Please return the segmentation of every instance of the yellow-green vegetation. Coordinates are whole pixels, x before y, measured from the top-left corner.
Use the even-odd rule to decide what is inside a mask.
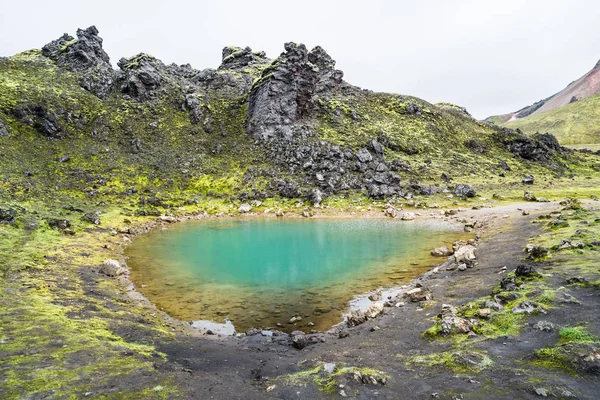
[[[554,347],[547,347],[540,349],[535,352],[535,357],[532,362],[534,365],[548,368],[565,370],[573,374],[575,373],[573,361],[578,355],[578,350],[577,345],[594,344],[600,343],[600,338],[592,334],[583,326],[574,326],[570,327],[565,327],[559,330],[559,340]]]
[[[405,361],[406,367],[443,367],[448,369],[457,374],[465,375],[478,373],[486,369],[493,367],[494,363],[485,352],[475,351],[455,350],[457,351],[445,351],[445,352],[414,356],[408,357]]]
[[[329,394],[336,393],[342,377],[355,381],[360,384],[378,384],[385,385],[391,377],[380,370],[370,368],[347,366],[341,363],[336,364],[332,372],[330,373],[324,370],[324,364],[320,363],[313,368],[278,377],[273,380],[284,385],[295,386],[305,386],[312,383],[317,385],[320,391]]]
[[[131,306],[126,297],[110,295],[120,290],[118,285],[108,278],[98,279],[92,271],[109,254],[109,250],[97,251],[109,239],[106,230],[79,230],[76,236],[64,235],[46,225],[34,230],[27,230],[7,225],[0,225],[0,253],[3,261],[0,277],[0,370],[3,398],[14,399],[31,396],[60,398],[87,393],[97,395],[96,391],[106,385],[116,376],[140,376],[127,392],[113,393],[105,389],[100,392],[107,398],[122,396],[130,398],[166,398],[172,386],[168,381],[160,383],[165,390],[148,392],[148,387],[157,385],[151,378],[154,372],[153,364],[164,359],[165,355],[156,351],[151,343],[155,337],[171,338],[171,334],[166,326],[149,321],[148,311]],[[106,229],[122,218],[117,214],[108,212],[103,216]],[[126,338],[117,332],[138,329],[136,338]],[[43,206],[28,203],[27,207],[41,213],[45,212]]]
[[[544,112],[535,114],[506,123],[503,125],[514,129],[518,128],[528,134],[533,134],[537,132],[548,132],[554,134],[561,144],[567,145],[576,144],[600,144],[600,127],[598,123],[600,119],[600,95],[596,95],[591,97]]]
[[[560,339],[560,343],[598,343],[598,338],[594,335],[588,332],[584,327],[580,326],[576,326],[572,327],[567,327],[560,329],[559,334]]]

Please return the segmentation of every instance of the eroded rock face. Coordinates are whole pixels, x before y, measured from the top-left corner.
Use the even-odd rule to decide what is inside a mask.
[[[258,64],[266,64],[272,61],[268,58],[267,59],[265,52],[261,51],[259,52],[255,52],[249,47],[242,48],[238,47],[230,46],[224,48],[222,52],[222,62],[218,69],[221,70],[231,69],[235,70]]]
[[[163,79],[159,71],[164,67],[161,61],[157,60],[152,56],[141,53],[133,57],[120,59],[118,65],[125,74],[124,82],[121,87],[121,91],[139,100],[149,100],[157,97],[157,92],[162,83]]]
[[[65,33],[63,36],[45,45],[42,49],[42,54],[47,57],[53,60],[59,65],[76,72],[82,72],[95,67],[100,67],[111,68],[109,56],[102,48],[102,39],[98,35],[98,31],[95,26],[91,26],[85,30],[81,29],[77,29],[77,40]]]
[[[60,123],[56,114],[50,111],[43,104],[37,104],[33,105],[26,105],[13,109],[12,113],[18,120],[27,125],[32,127],[45,136],[52,138],[60,138],[63,134],[63,128]]]
[[[335,63],[327,53],[319,46],[308,52],[303,44],[285,43],[285,52],[268,67],[264,70],[260,79],[255,85],[248,98],[248,133],[257,139],[280,138],[292,138],[294,123],[308,117],[316,96],[325,92],[341,84],[343,75],[341,71],[334,69]]]
[[[108,55],[103,49],[102,44],[103,40],[98,35],[99,32],[94,25],[86,29],[77,29],[77,40],[66,33],[61,37],[45,45],[42,49],[42,54],[56,62],[56,64],[69,70],[75,72],[83,73],[80,79],[80,85],[85,89],[95,94],[101,98],[106,98],[109,94],[117,77],[117,72],[112,69]]]

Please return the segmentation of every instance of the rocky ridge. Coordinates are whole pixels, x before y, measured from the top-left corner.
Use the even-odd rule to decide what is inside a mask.
[[[185,170],[181,185],[189,185],[199,176],[216,173],[214,167],[202,167],[198,159],[208,151],[217,163],[241,163],[243,190],[238,191],[242,201],[263,199],[277,195],[289,198],[303,197],[315,204],[317,199],[340,193],[363,192],[373,199],[427,195],[455,191],[448,172],[457,163],[462,165],[487,163],[490,158],[508,168],[507,159],[519,164],[527,162],[562,173],[568,154],[550,134],[529,138],[518,131],[490,127],[475,120],[463,109],[446,103],[435,106],[418,99],[405,96],[370,92],[346,83],[331,56],[318,46],[309,51],[303,44],[286,43],[282,54],[273,60],[249,48],[227,47],[222,51],[222,64],[216,69],[197,70],[189,65],[166,65],[153,56],[143,53],[117,61],[119,70],[113,70],[96,28],[78,29],[76,39],[66,34],[44,46],[40,54],[58,68],[59,78],[63,80],[62,70],[67,70],[80,86],[96,98],[78,98],[82,95],[66,89],[57,97],[50,96],[45,90],[19,85],[17,98],[1,98],[0,135],[6,136],[26,125],[48,138],[89,141],[88,147],[100,147],[111,136],[116,140],[111,151],[121,154],[122,163],[134,162],[129,153],[137,154],[136,164],[147,166],[160,164],[165,174],[158,178],[172,180],[177,171]],[[1,74],[11,74],[25,58],[27,67],[37,71],[47,67],[44,60],[33,52],[10,58]],[[181,138],[177,148],[167,149],[165,129]],[[182,141],[186,134],[194,138],[195,146]],[[421,183],[422,177],[439,182],[434,185]],[[247,155],[248,160],[241,162],[238,153]],[[180,120],[182,111],[187,117],[187,121]],[[177,120],[169,125],[160,121]],[[473,189],[466,197],[476,196]],[[446,154],[432,156],[441,150]]]

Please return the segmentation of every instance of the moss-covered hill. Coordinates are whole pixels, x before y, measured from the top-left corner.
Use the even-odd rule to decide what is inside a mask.
[[[507,122],[502,125],[514,129],[520,129],[527,134],[532,134],[538,132],[552,132],[563,145],[571,145],[600,144],[600,95],[596,95],[591,97],[575,102],[541,113]]]
[[[273,61],[260,52],[231,47],[223,50],[223,64],[216,69],[195,70],[188,65],[167,65],[144,53],[118,61],[120,70],[113,70],[94,27],[79,31],[77,40],[66,34],[40,50],[33,50],[0,60],[1,196],[19,199],[66,197],[94,203],[99,198],[125,204],[139,213],[156,212],[156,207],[192,204],[207,198],[265,199],[280,196],[291,198],[365,193],[375,198],[440,191],[448,178],[488,181],[491,176],[517,176],[532,173],[568,174],[565,164],[588,171],[593,164],[556,146],[552,138],[532,139],[514,131],[497,128],[471,118],[465,110],[449,104],[434,105],[413,97],[373,92],[348,85],[332,59],[319,47],[309,52],[303,45],[287,44],[285,53]],[[434,190],[422,187],[439,184]]]
[[[559,92],[512,113],[488,117],[485,121],[515,129],[520,129],[525,133],[531,135],[538,132],[549,132],[556,136],[560,143],[564,145],[600,145],[600,60],[591,70]]]

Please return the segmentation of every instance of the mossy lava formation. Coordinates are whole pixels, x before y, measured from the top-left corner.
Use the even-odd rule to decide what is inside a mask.
[[[285,43],[283,53],[275,59],[249,48],[225,47],[220,67],[197,70],[188,65],[167,65],[145,52],[119,60],[114,69],[94,26],[52,41],[39,49],[0,59],[0,398],[268,398],[353,396],[394,398],[398,393],[450,396],[469,392],[493,398],[530,396],[533,389],[562,396],[569,392],[588,399],[597,387],[597,324],[575,313],[554,312],[561,324],[560,337],[512,347],[510,353],[494,341],[518,335],[526,314],[512,315],[506,307],[485,324],[463,323],[469,333],[444,335],[443,316],[459,322],[479,317],[484,291],[491,292],[498,277],[491,255],[515,268],[525,241],[557,241],[552,233],[568,233],[571,242],[582,243],[549,259],[534,260],[570,276],[580,267],[582,279],[569,285],[575,296],[597,299],[597,268],[592,266],[598,239],[598,215],[594,205],[572,201],[566,206],[544,202],[569,198],[589,199],[599,195],[600,159],[597,154],[566,149],[549,133],[526,134],[473,119],[464,108],[448,103],[433,104],[411,96],[373,92],[346,83],[334,60],[319,46],[309,51],[303,44]],[[484,234],[482,242],[458,243],[440,252],[457,260],[427,274],[446,273],[433,289],[411,282],[405,308],[401,291],[380,300],[386,311],[355,314],[335,331],[285,334],[265,325],[234,338],[206,335],[156,309],[129,281],[123,250],[140,233],[184,220],[260,214],[275,218],[348,217],[412,219],[445,218],[476,234],[483,234],[489,220],[496,220],[494,234]],[[506,302],[512,307],[550,310],[554,288],[565,282],[549,272],[523,281],[517,296]],[[514,221],[515,201],[523,201],[524,191],[530,220]],[[540,235],[539,225],[528,224],[540,214],[554,224]],[[457,373],[469,373],[477,384],[455,379]],[[508,214],[501,224],[491,205]],[[443,308],[441,302],[466,304],[464,308]],[[526,380],[513,383],[517,368]],[[478,266],[472,257],[478,245]],[[461,291],[451,286],[459,278]],[[468,250],[469,260],[458,258]]]

